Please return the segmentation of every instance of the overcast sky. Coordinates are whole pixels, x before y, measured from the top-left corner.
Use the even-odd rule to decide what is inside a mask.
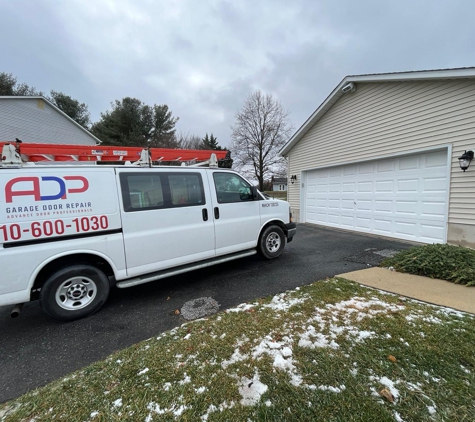
[[[63,92],[88,105],[93,121],[97,121],[113,100],[129,96],[138,98],[147,104],[166,104],[179,119],[178,131],[203,137],[206,132],[214,134],[222,146],[230,146],[230,127],[245,98],[256,89],[274,95],[289,112],[292,124],[297,129],[346,75],[475,66],[475,2],[471,0],[373,0],[236,0],[232,1],[212,0],[60,0],[0,0],[0,72],[14,73],[17,79],[48,93],[52,89]]]

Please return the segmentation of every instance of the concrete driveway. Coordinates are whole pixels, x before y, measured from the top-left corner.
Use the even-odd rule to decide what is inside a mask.
[[[18,318],[10,319],[10,307],[0,307],[0,380],[0,403],[19,396],[24,393],[105,357],[112,353],[184,323],[182,316],[173,313],[187,301],[201,297],[212,297],[219,303],[221,310],[268,295],[272,295],[328,277],[377,265],[388,251],[406,249],[412,245],[405,242],[302,224],[298,228],[294,241],[288,244],[282,256],[275,260],[268,261],[256,256],[128,289],[113,289],[106,304],[100,312],[88,318],[70,323],[61,323],[51,319],[42,313],[38,303],[27,304]]]

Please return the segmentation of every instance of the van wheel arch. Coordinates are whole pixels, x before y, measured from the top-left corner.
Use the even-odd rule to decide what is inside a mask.
[[[31,301],[39,299],[40,291],[43,285],[54,272],[58,271],[58,269],[79,264],[95,266],[105,274],[109,279],[114,277],[114,272],[111,265],[102,257],[92,254],[71,254],[73,255],[64,256],[56,259],[48,263],[41,269],[36,278],[30,294],[30,299]]]
[[[257,249],[258,253],[267,259],[274,259],[281,255],[285,247],[286,242],[287,228],[281,221],[270,221],[261,230],[258,240]]]

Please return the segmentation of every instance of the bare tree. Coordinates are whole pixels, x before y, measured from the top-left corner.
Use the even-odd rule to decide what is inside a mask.
[[[178,145],[179,148],[184,149],[200,149],[202,144],[202,139],[198,136],[187,133],[185,135],[182,131],[176,138]]]
[[[265,179],[276,172],[280,172],[285,163],[285,159],[277,154],[287,141],[293,130],[290,123],[289,114],[273,96],[257,90],[248,97],[240,111],[236,115],[236,122],[231,128],[232,132],[231,137],[233,142],[231,149],[234,160],[234,167],[245,173],[250,172],[258,181],[260,190],[263,190]]]

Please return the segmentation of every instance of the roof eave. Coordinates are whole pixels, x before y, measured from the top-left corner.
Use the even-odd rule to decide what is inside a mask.
[[[287,155],[292,148],[308,131],[314,124],[320,120],[331,107],[344,95],[341,91],[342,87],[351,82],[358,83],[401,81],[406,81],[442,79],[456,79],[475,78],[475,68],[470,68],[452,69],[406,72],[364,75],[354,75],[346,76],[307,120],[303,124],[283,147],[279,152],[279,155],[283,156]]]

